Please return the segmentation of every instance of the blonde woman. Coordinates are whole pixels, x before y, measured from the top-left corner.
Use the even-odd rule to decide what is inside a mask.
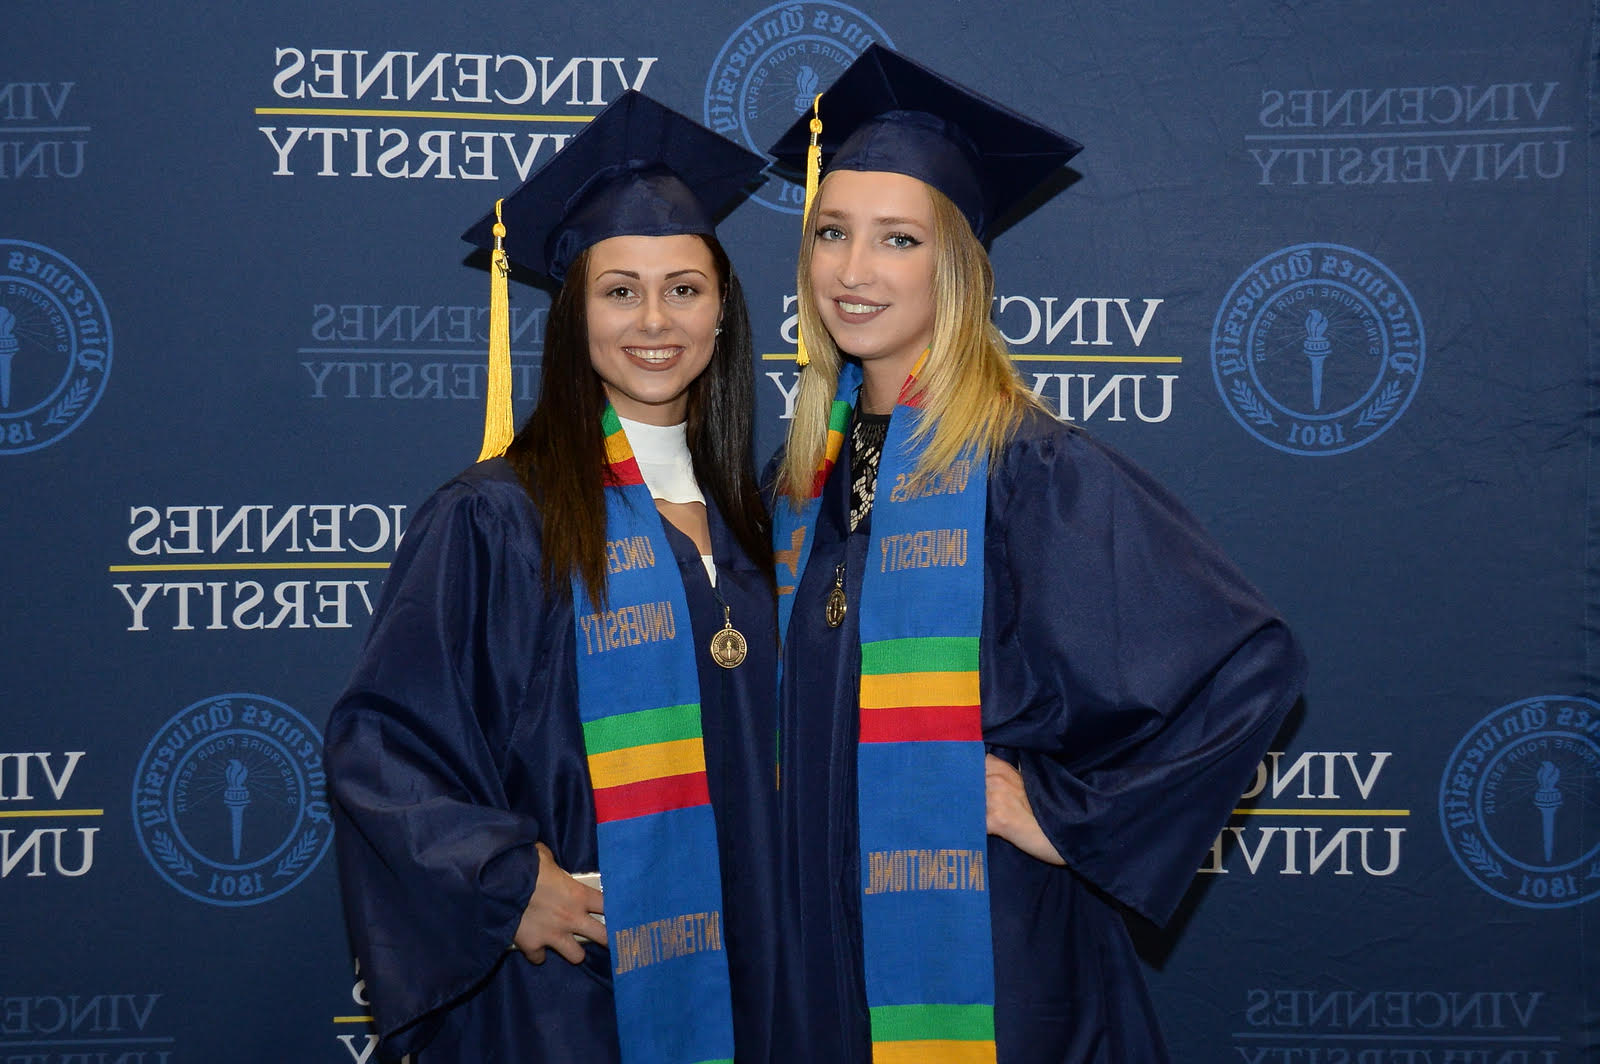
[[[1170,495],[1128,460],[1041,410],[1018,379],[989,315],[994,280],[982,242],[992,226],[1078,150],[1075,143],[876,45],[817,102],[820,151],[831,159],[807,211],[798,272],[800,330],[807,356],[790,437],[772,473],[780,616],[780,857],[793,902],[794,1038],[809,1038],[810,1059],[1147,1063],[1167,1058],[1122,914],[1167,920],[1303,683],[1304,660],[1284,624]],[[809,114],[773,150],[781,160],[801,164],[811,135]]]

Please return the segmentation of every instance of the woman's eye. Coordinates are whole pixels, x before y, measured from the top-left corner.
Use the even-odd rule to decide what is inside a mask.
[[[608,290],[606,294],[608,298],[612,299],[621,300],[631,298],[634,294],[632,290],[626,286],[617,286]]]
[[[819,228],[816,234],[816,239],[824,241],[834,241],[844,239],[845,235],[842,229],[833,225],[826,225]]]
[[[684,283],[675,286],[670,290],[672,295],[677,298],[682,299],[690,298],[698,294],[698,288],[692,284]]]
[[[911,235],[902,233],[894,233],[886,237],[886,242],[891,246],[897,248],[909,248],[919,246],[922,242]]]

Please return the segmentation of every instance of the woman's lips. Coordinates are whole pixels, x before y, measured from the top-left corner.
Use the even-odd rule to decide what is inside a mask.
[[[658,347],[660,348],[627,346],[622,349],[632,358],[649,366],[654,367],[667,365],[674,359],[682,354],[684,349],[680,346]]]
[[[887,305],[836,299],[834,304],[842,320],[848,323],[856,324],[863,323],[870,320],[887,308]]]

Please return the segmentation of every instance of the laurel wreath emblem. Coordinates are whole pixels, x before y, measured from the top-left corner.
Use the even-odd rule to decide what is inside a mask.
[[[274,871],[274,877],[286,877],[295,875],[307,862],[317,849],[318,834],[315,828],[309,828],[291,850],[279,862]]]
[[[1371,427],[1387,419],[1402,397],[1399,380],[1391,380],[1376,399],[1363,411],[1356,421],[1358,427]]]
[[[1236,380],[1233,385],[1233,399],[1249,419],[1258,425],[1277,425],[1270,411],[1256,396],[1253,390],[1242,380]]]
[[[62,424],[74,417],[87,399],[91,390],[86,378],[79,378],[71,387],[65,396],[52,407],[44,423],[48,425]]]
[[[193,877],[197,875],[193,864],[179,849],[167,833],[159,830],[153,836],[152,845],[164,864],[178,875]]]
[[[1475,834],[1469,832],[1461,835],[1461,847],[1472,865],[1487,876],[1495,878],[1507,878],[1507,875],[1500,863],[1489,854]]]

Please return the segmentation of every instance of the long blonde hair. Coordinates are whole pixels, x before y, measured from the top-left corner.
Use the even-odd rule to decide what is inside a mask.
[[[1015,372],[1001,334],[990,318],[994,283],[990,259],[959,209],[941,192],[923,182],[932,202],[934,261],[932,287],[935,315],[931,350],[913,389],[921,410],[911,438],[924,447],[913,475],[919,479],[945,469],[965,451],[986,454],[993,461],[1014,433],[1025,410],[1038,404]],[[797,268],[798,321],[811,364],[802,370],[785,455],[778,474],[777,489],[797,509],[811,497],[815,475],[824,458],[829,413],[844,358],[821,319],[810,283],[818,195],[806,215]]]

